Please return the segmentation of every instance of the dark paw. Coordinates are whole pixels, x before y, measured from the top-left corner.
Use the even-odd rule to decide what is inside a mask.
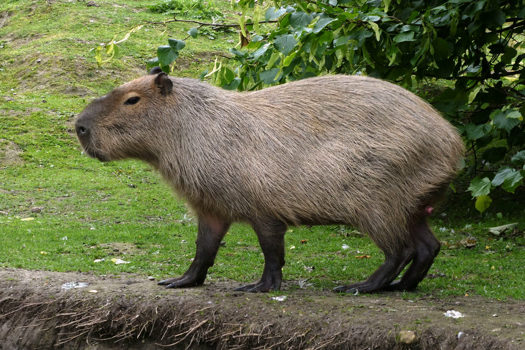
[[[343,293],[357,295],[359,294],[359,290],[357,287],[347,286],[346,286],[342,285],[344,286],[339,286],[333,289],[333,291],[339,293]]]
[[[415,286],[410,286],[406,284],[408,283],[404,283],[401,281],[397,281],[399,282],[394,282],[387,286],[383,288],[383,290],[388,291],[413,291],[416,289],[417,285]]]
[[[235,291],[251,292],[252,293],[264,292],[275,291],[280,290],[280,283],[279,285],[275,285],[268,283],[259,282],[257,283],[250,284],[236,288]]]
[[[379,292],[383,290],[384,290],[382,286],[379,286],[376,284],[368,282],[363,282],[359,283],[355,283],[355,284],[339,286],[335,288],[334,289],[335,292],[351,294],[356,295],[360,294],[369,293]]]
[[[165,285],[167,289],[168,288],[178,288],[193,287],[202,285],[204,281],[203,280],[201,281],[191,277],[187,276],[182,276],[178,278],[172,278],[164,280],[158,282],[158,285]]]

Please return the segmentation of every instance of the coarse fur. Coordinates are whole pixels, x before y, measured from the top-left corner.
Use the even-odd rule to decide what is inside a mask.
[[[105,161],[131,157],[144,160],[156,168],[179,195],[185,198],[200,218],[212,218],[199,231],[220,239],[231,222],[246,221],[254,226],[261,242],[267,263],[276,248],[270,242],[281,240],[287,225],[314,224],[349,224],[366,232],[388,257],[395,257],[397,275],[408,262],[417,263],[417,237],[424,237],[424,254],[436,255],[440,245],[430,231],[426,232],[425,208],[431,205],[454,176],[464,151],[463,143],[456,130],[422,99],[396,85],[370,77],[337,75],[312,78],[251,92],[230,92],[193,79],[169,77],[157,71],[119,87],[107,95],[92,102],[78,118],[77,129],[87,130],[87,136],[79,133],[79,138],[88,154]],[[392,280],[393,270],[380,287],[369,291],[384,289]],[[271,270],[280,269],[284,263],[284,257]],[[266,250],[261,236],[270,237]],[[211,255],[215,248],[211,247],[206,252]],[[214,255],[207,263],[213,265]],[[268,289],[279,289],[277,284]]]

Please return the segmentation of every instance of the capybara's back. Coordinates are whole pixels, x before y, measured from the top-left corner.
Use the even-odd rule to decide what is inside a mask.
[[[365,282],[339,287],[338,291],[365,292],[388,289],[413,289],[425,275],[439,249],[439,244],[426,224],[429,209],[454,176],[463,153],[463,144],[455,129],[425,102],[413,94],[395,85],[376,79],[360,76],[328,76],[302,80],[254,92],[238,93],[225,91],[195,80],[170,78],[158,72],[124,85],[88,107],[78,119],[77,128],[81,142],[90,154],[104,160],[132,157],[141,158],[156,167],[179,194],[187,199],[199,217],[199,233],[196,259],[182,277],[161,282],[173,288],[202,284],[208,268],[212,264],[221,239],[232,221],[247,221],[254,227],[265,255],[265,269],[260,282],[240,288],[249,291],[263,291],[279,288],[284,257],[283,238],[287,225],[350,224],[367,233],[385,253],[386,262]],[[133,107],[148,119],[127,130],[137,140],[122,136],[123,123],[130,123]],[[119,112],[104,113],[114,117],[119,132],[112,135],[112,117],[97,122],[92,109],[110,109],[109,104]],[[131,92],[140,94],[139,101],[132,104],[114,107],[115,101],[129,101]],[[391,282],[411,260],[410,267],[398,283]],[[88,123],[89,137],[81,133]]]

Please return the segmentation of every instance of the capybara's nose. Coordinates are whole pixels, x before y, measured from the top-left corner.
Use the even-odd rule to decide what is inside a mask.
[[[75,127],[75,129],[77,134],[80,139],[85,139],[89,137],[90,133],[90,128],[88,124],[81,118],[76,122]]]
[[[77,125],[76,128],[77,135],[82,138],[84,138],[88,136],[89,134],[89,129],[84,126],[81,125]]]

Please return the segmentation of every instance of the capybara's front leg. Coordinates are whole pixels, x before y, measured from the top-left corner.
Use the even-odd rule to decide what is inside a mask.
[[[285,264],[284,255],[284,237],[287,227],[282,221],[273,220],[269,220],[253,222],[252,225],[256,233],[264,255],[265,263],[262,277],[258,282],[237,288],[236,291],[257,292],[267,292],[273,290],[279,290],[282,279],[282,268]]]
[[[177,288],[190,287],[202,285],[206,277],[207,273],[209,267],[213,266],[215,257],[222,239],[230,226],[230,222],[224,220],[211,215],[200,214],[198,217],[198,236],[196,242],[196,254],[194,259],[188,270],[180,277],[163,280],[158,283],[161,285],[166,285],[167,288]]]

